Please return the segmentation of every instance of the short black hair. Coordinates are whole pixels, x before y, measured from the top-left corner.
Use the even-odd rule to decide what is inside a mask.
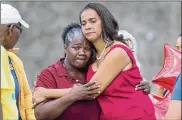
[[[72,22],[72,23],[66,26],[63,31],[62,36],[63,43],[67,46],[69,45],[73,38],[73,37],[83,35],[82,32],[81,25],[78,23]]]
[[[96,11],[100,17],[102,26],[102,36],[105,42],[106,41],[111,41],[120,39],[119,40],[119,41],[124,42],[123,40],[123,36],[122,35],[118,36],[119,26],[117,20],[115,18],[105,6],[99,3],[90,3],[86,5],[81,11],[79,15],[79,19],[81,24],[81,14],[82,14],[84,10],[88,9],[92,9]]]
[[[66,26],[63,31],[62,36],[63,43],[67,46],[68,46],[75,36],[77,36],[81,35],[86,39],[83,34],[82,32],[81,25],[78,23],[72,22],[72,23]],[[96,51],[94,47],[93,48],[93,44],[92,44],[88,41],[90,43],[92,52],[91,57],[87,65],[89,65],[93,63],[96,59],[96,54],[95,50]],[[66,58],[66,53],[65,56]]]

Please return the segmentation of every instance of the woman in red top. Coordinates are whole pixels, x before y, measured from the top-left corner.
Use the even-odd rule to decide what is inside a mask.
[[[100,91],[100,96],[96,95],[92,97],[98,97],[97,99],[100,105],[101,109],[101,113],[100,120],[155,120],[154,107],[148,95],[146,95],[141,91],[136,91],[135,87],[142,79],[138,66],[136,65],[136,61],[131,50],[127,47],[122,39],[118,39],[118,33],[119,27],[117,22],[113,16],[106,7],[101,4],[97,3],[90,3],[84,7],[84,8],[80,13],[80,20],[82,28],[82,31],[84,35],[94,46],[96,50],[96,55],[97,59],[94,63],[90,65],[87,75],[87,80],[92,81],[96,80],[101,87],[99,88],[101,92]]]

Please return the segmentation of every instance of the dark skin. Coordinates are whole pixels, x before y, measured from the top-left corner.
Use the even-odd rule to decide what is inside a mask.
[[[75,84],[70,91],[65,95],[56,99],[49,101],[45,101],[41,103],[35,107],[35,115],[38,120],[40,119],[43,120],[52,120],[58,118],[67,108],[68,107],[76,101],[81,100],[88,100],[90,95],[93,94],[97,94],[98,92],[99,85],[95,82],[91,82],[93,83],[81,84]],[[85,41],[83,37],[77,39],[76,38],[67,46],[65,46],[66,56],[65,61],[64,59],[64,64],[66,67],[71,76],[75,78],[79,78],[79,79],[81,83],[84,81],[85,81],[85,72],[84,72],[80,69],[83,68],[88,61],[90,57],[89,56],[91,55],[90,48],[88,42]]]
[[[0,43],[6,50],[10,50],[11,49],[15,46],[18,41],[19,38],[22,31],[21,25],[20,23],[16,23],[14,24],[1,24],[0,27]],[[1,107],[0,112],[0,119],[4,120],[3,119],[2,106],[0,103],[0,109]]]
[[[2,45],[5,49],[9,50],[13,48],[14,48],[14,47],[17,43],[19,39],[20,35],[22,31],[21,24],[19,23],[15,23],[17,24],[8,24],[4,25],[6,24],[1,25],[1,33],[0,33],[1,35],[0,40]]]
[[[21,26],[21,24],[17,23],[18,24],[1,24],[0,29],[0,43],[4,48],[8,50],[13,48],[16,44],[18,41],[20,34],[20,28],[22,31]],[[0,119],[3,119],[2,108],[3,107],[0,107],[1,108],[0,111]],[[1,106],[1,103],[0,105]]]

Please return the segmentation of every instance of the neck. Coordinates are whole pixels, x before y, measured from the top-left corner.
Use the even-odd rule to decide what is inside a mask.
[[[67,61],[65,57],[64,64],[64,65],[67,70],[67,71],[73,78],[83,82],[85,81],[85,78],[86,70],[79,68],[81,69],[73,67],[68,61],[68,59]]]
[[[76,74],[81,73],[85,73],[85,72],[82,68],[78,68],[74,67],[68,62],[67,58],[65,58],[64,63],[63,63],[69,73],[75,73]]]
[[[97,39],[99,40],[95,40],[97,41],[93,43],[94,47],[96,48],[97,54],[99,57],[101,55],[106,45],[106,44],[103,39]]]

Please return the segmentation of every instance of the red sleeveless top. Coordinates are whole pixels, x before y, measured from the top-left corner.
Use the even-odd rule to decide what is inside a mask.
[[[132,51],[127,47],[123,45],[117,44],[110,49],[106,55],[115,48],[120,48],[125,50],[130,58],[132,62],[132,67],[129,69],[125,71],[121,71],[110,84],[104,91],[97,99],[100,105],[101,109],[101,113],[100,120],[150,120],[155,120],[155,114],[154,107],[149,97],[149,96],[144,94],[143,91],[136,91],[135,88],[136,85],[139,84],[142,79],[139,69],[136,64]],[[89,69],[87,75],[87,80],[90,80],[95,73],[92,68],[92,66],[89,66]],[[114,60],[113,63],[114,65]]]

